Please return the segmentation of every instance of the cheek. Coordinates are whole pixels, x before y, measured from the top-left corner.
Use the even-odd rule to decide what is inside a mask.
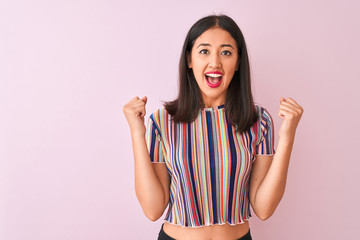
[[[195,76],[202,76],[204,71],[204,69],[200,66],[196,64],[193,64],[193,69],[192,67]]]
[[[202,83],[203,81],[202,82],[203,78],[203,74],[200,72],[196,72],[198,73],[194,73],[195,78],[198,83]]]
[[[234,64],[232,61],[232,63],[228,65],[227,72],[231,75],[233,75],[235,73],[237,65],[236,66],[236,61]]]

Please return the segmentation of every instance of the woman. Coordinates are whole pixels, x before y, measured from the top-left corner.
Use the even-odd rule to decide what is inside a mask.
[[[135,161],[135,185],[137,197],[146,216],[154,221],[161,217],[165,209],[169,206],[165,220],[161,228],[158,239],[220,239],[251,239],[248,220],[251,215],[250,206],[260,219],[265,220],[272,215],[284,194],[288,167],[296,129],[303,112],[303,108],[290,98],[281,98],[278,116],[282,118],[276,154],[274,148],[274,134],[272,118],[265,108],[254,104],[251,91],[249,63],[244,38],[237,24],[226,15],[212,15],[201,19],[192,26],[185,40],[179,66],[179,79],[180,85],[178,98],[151,114],[147,129],[144,124],[146,97],[133,99],[124,106],[123,110],[130,127]]]

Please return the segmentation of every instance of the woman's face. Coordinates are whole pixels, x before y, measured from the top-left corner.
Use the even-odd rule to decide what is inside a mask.
[[[197,38],[193,46],[190,57],[188,54],[188,67],[192,69],[197,83],[201,91],[203,101],[206,107],[215,107],[225,103],[227,89],[232,79],[234,74],[238,67],[238,58],[236,42],[228,32],[218,27],[214,27],[207,30]]]

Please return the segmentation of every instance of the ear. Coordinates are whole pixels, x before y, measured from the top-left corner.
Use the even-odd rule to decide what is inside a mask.
[[[191,57],[188,51],[186,53],[186,58],[188,67],[191,68],[192,68],[191,61]]]

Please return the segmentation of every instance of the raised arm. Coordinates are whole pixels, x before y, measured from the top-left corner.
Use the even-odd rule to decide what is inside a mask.
[[[144,117],[146,113],[145,105],[147,101],[146,97],[140,99],[136,96],[122,108],[130,128],[131,134],[135,168],[135,187],[136,195],[145,215],[151,220],[154,221],[161,217],[169,202],[169,198],[170,178],[165,164],[155,164],[151,162],[145,139],[146,128],[144,122]]]
[[[280,102],[280,107],[278,116],[283,119],[279,132],[279,137],[276,152],[273,156],[259,155],[256,156],[256,160],[253,165],[250,182],[250,202],[253,209],[256,214],[260,219],[265,220],[271,216],[274,212],[282,198],[285,190],[287,175],[291,153],[295,136],[296,129],[303,112],[303,108],[292,99],[290,98],[285,99],[281,97]]]

